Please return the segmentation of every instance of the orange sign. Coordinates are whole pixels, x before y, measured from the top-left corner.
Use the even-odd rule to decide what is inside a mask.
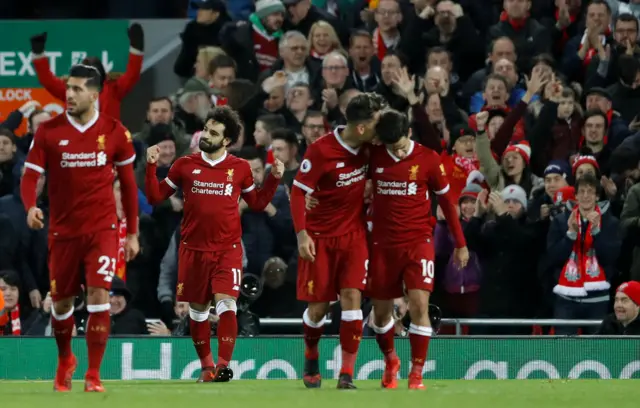
[[[20,108],[26,103],[30,101],[35,100],[39,102],[42,109],[49,112],[54,116],[64,111],[64,103],[50,95],[44,88],[2,88],[0,91],[0,123],[4,121],[8,117],[11,112]],[[28,112],[19,128],[14,132],[17,136],[21,136],[27,132],[27,116],[32,112]]]

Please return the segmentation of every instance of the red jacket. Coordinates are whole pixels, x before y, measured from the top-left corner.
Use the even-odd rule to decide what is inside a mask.
[[[138,81],[140,77],[143,61],[143,55],[138,51],[130,50],[128,63],[124,74],[116,79],[106,79],[104,86],[99,98],[99,110],[116,119],[120,120],[120,107],[121,101],[133,88]],[[64,102],[66,101],[66,85],[64,80],[53,75],[50,68],[49,59],[43,56],[32,60],[39,81],[46,90],[54,97]]]

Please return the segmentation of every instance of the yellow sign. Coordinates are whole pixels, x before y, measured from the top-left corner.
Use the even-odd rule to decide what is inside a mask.
[[[419,169],[419,165],[413,165],[415,166],[411,166],[409,174],[409,179],[412,180],[417,180],[417,177]]]
[[[98,148],[98,150],[105,150],[105,139],[106,139],[105,135],[100,135],[97,140]]]

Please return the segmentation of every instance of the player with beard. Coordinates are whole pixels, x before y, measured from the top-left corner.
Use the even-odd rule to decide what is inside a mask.
[[[253,211],[263,211],[273,197],[284,171],[284,164],[276,159],[271,169],[271,175],[266,178],[262,190],[256,188],[249,163],[228,153],[226,148],[235,143],[241,131],[241,123],[237,113],[227,106],[215,108],[207,117],[199,143],[200,152],[179,158],[171,167],[167,176],[160,184],[156,177],[156,164],[159,154],[159,146],[152,146],[147,149],[146,193],[150,203],[155,205],[167,199],[181,188],[184,198],[184,214],[181,227],[177,292],[177,300],[190,303],[190,331],[202,368],[198,382],[226,382],[232,379],[233,373],[228,366],[231,360],[237,334],[236,303],[242,278],[242,266],[241,227],[238,203],[241,197]],[[218,363],[214,365],[210,344],[210,334],[209,311],[212,299],[219,319],[217,328],[218,342]]]
[[[88,351],[88,369],[85,376],[85,392],[104,392],[99,373],[101,363],[110,331],[109,294],[118,255],[118,222],[113,187],[115,166],[120,180],[125,217],[131,221],[125,243],[126,261],[131,259],[140,251],[137,236],[138,199],[133,167],[135,155],[130,132],[117,120],[100,113],[95,109],[102,83],[101,75],[94,66],[76,65],[71,68],[66,85],[66,112],[40,125],[35,135],[25,165],[26,169],[21,184],[21,198],[28,213],[27,222],[32,229],[43,229],[44,212],[36,206],[37,184],[41,174],[47,172],[50,213],[48,265],[50,277],[50,289],[53,301],[52,316],[52,329],[58,348],[58,366],[53,389],[62,392],[70,391],[73,374],[78,363],[71,349],[71,339],[74,326],[73,307],[76,295],[81,292],[81,283],[86,282],[89,317],[86,332]]]
[[[318,347],[330,303],[340,297],[341,308],[340,341],[342,352],[342,362],[337,389],[354,389],[353,372],[362,332],[361,292],[365,287],[368,262],[368,255],[363,208],[369,153],[365,144],[374,138],[377,119],[385,104],[384,100],[377,94],[359,94],[352,99],[346,109],[347,124],[320,138],[308,147],[291,191],[291,212],[298,239],[299,258],[297,284],[297,298],[309,304],[303,315],[303,325],[305,345],[305,363],[303,379],[306,388],[318,388],[321,384]],[[316,209],[305,212],[305,194],[311,194],[321,202]]]

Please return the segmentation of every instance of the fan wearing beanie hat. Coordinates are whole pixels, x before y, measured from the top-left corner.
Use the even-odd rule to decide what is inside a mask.
[[[507,212],[514,218],[518,218],[521,214],[527,210],[527,195],[524,189],[518,185],[508,185],[502,192],[501,195],[504,202],[507,206]]]
[[[553,198],[558,190],[569,185],[567,178],[571,176],[571,172],[567,162],[560,160],[552,160],[547,166],[544,171],[544,184],[546,193],[549,198]]]
[[[579,155],[574,158],[572,166],[572,172],[576,180],[588,173],[599,179],[600,177],[600,168],[597,159],[592,155]]]
[[[471,219],[476,209],[476,201],[482,189],[481,185],[474,183],[470,183],[463,189],[458,201],[460,210],[460,214],[463,220],[467,221]]]
[[[253,51],[255,51],[255,59],[259,66],[261,72],[270,69],[279,56],[279,40],[283,34],[282,28],[286,9],[280,0],[258,0],[255,5],[255,12],[249,16],[249,21],[252,25],[240,26],[236,30],[248,30],[243,35],[250,36],[253,44],[244,45],[245,48],[250,45],[251,59],[253,56]],[[232,55],[240,63],[247,58],[246,52],[239,54],[243,57]],[[239,71],[242,71],[242,64],[240,64]],[[242,43],[236,46],[243,47]]]
[[[617,288],[615,298],[614,309],[614,313],[606,317],[603,321],[599,329],[597,334],[606,335],[640,335],[640,282],[634,281],[630,281],[622,284]]]

